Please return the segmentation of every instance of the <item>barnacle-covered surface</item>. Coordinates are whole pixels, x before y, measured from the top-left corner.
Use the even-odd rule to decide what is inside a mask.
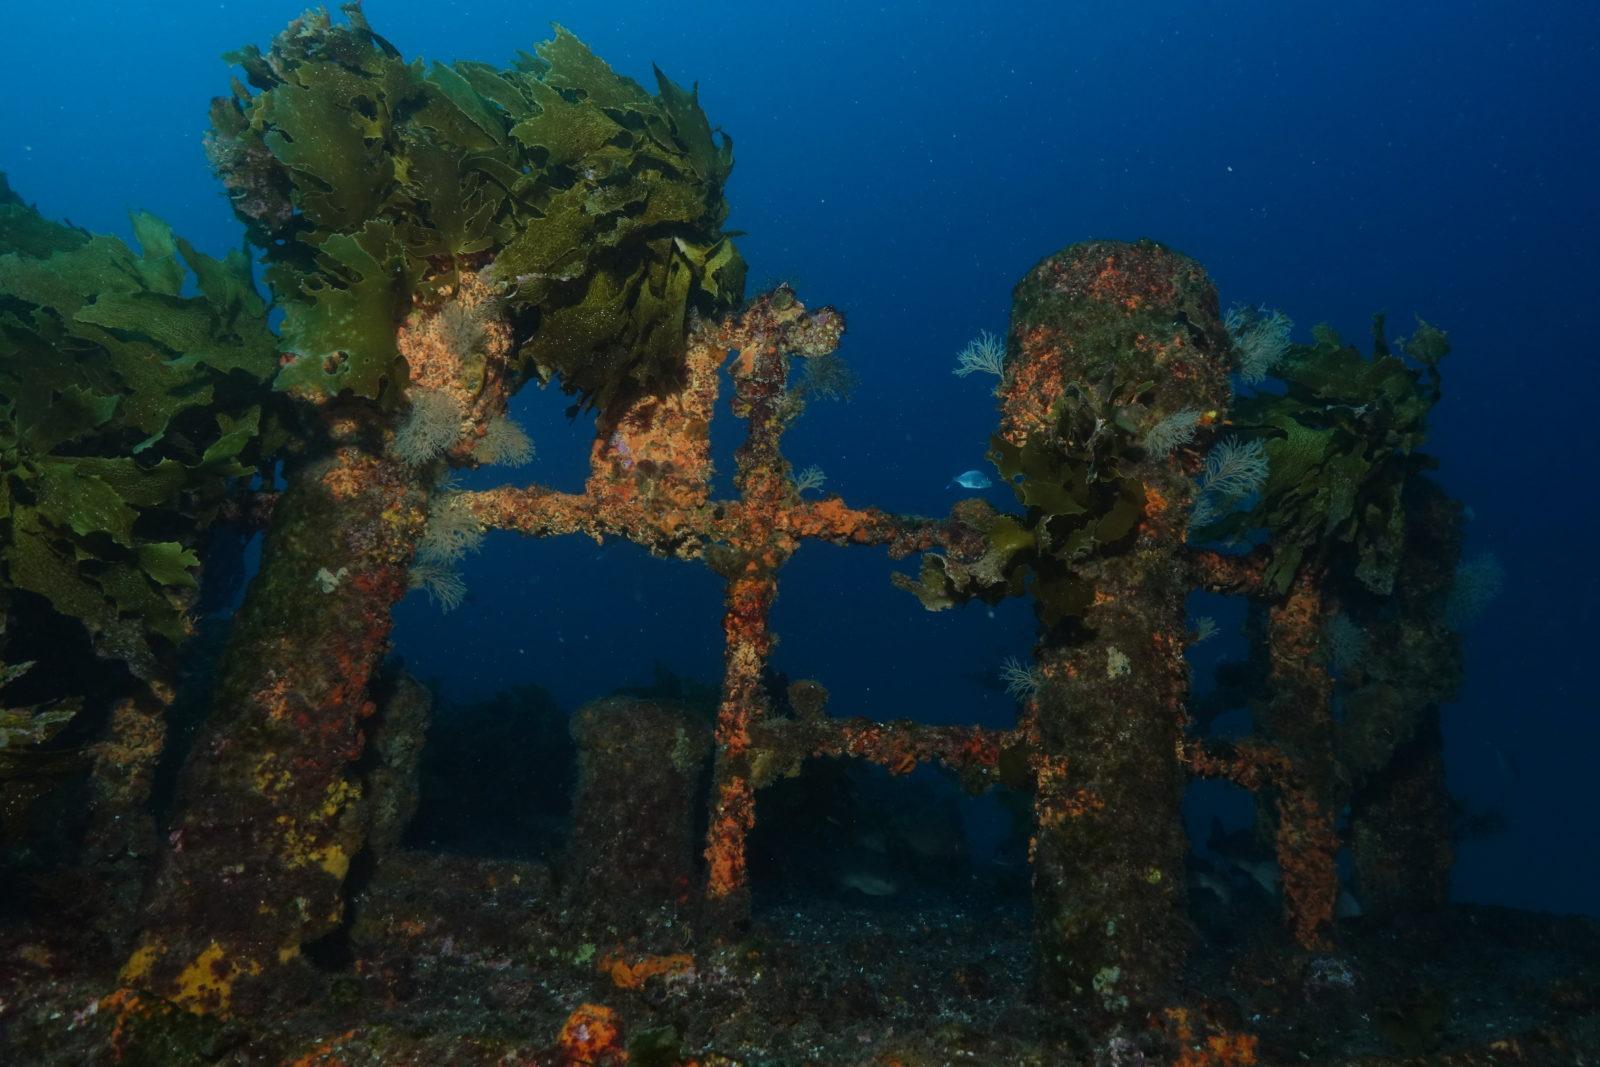
[[[696,801],[712,755],[711,724],[706,716],[675,702],[617,697],[591,703],[572,715],[571,732],[578,752],[578,778],[573,800],[573,824],[565,852],[564,886],[572,904],[613,937],[622,937],[662,901],[685,905],[697,895],[699,838]]]
[[[227,1016],[234,1008],[234,985],[298,958],[302,946],[336,928],[344,915],[343,886],[354,858],[366,844],[370,809],[362,804],[365,784],[348,771],[365,750],[367,721],[374,711],[373,681],[387,649],[391,604],[405,592],[412,544],[423,526],[425,486],[407,467],[345,440],[328,455],[300,467],[282,496],[265,540],[261,573],[250,589],[220,663],[213,711],[184,770],[168,848],[152,894],[143,937],[127,964],[128,981],[165,994],[188,1009]],[[237,887],[249,887],[252,907],[239,907]]]

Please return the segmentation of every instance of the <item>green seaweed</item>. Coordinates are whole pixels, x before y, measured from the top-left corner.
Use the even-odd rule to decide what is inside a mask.
[[[1195,532],[1195,541],[1236,538],[1255,530],[1266,530],[1272,553],[1265,577],[1270,587],[1286,592],[1303,562],[1342,563],[1371,592],[1386,596],[1392,591],[1405,540],[1406,511],[1402,497],[1409,479],[1437,464],[1420,450],[1426,439],[1426,418],[1441,395],[1438,365],[1450,349],[1444,332],[1419,319],[1415,335],[1391,348],[1384,336],[1384,317],[1375,316],[1371,358],[1343,342],[1329,326],[1316,327],[1313,344],[1293,346],[1272,374],[1283,386],[1283,393],[1262,393],[1237,401],[1232,416],[1239,431],[1264,440],[1270,470],[1255,505]]]
[[[56,701],[48,704],[23,707],[0,707],[0,781],[25,773],[38,748],[49,741],[64,729],[80,709],[74,701]],[[31,661],[17,664],[0,663],[0,691],[34,667]]]
[[[1081,564],[1124,540],[1136,525],[1145,505],[1142,484],[1131,472],[1134,439],[1112,419],[1096,419],[1102,438],[1086,448],[1066,449],[1031,440],[1018,449],[997,435],[992,439],[989,457],[1027,511],[1015,530],[1002,523],[991,531],[990,544],[1002,552],[1021,547],[1011,557],[1032,570],[1029,587],[1040,622],[1052,628],[1082,614],[1093,601],[1094,586]],[[1071,392],[1058,408],[1058,439],[1067,440],[1068,423],[1084,411],[1087,394]],[[1023,534],[1031,535],[1031,547],[1022,542]]]
[[[254,46],[230,55],[258,92],[241,87],[213,104],[208,153],[253,241],[265,251],[270,285],[285,310],[284,344],[292,356],[278,376],[277,387],[313,399],[346,393],[395,405],[407,378],[393,334],[414,303],[465,270],[489,263],[518,329],[520,371],[604,407],[621,391],[662,385],[678,372],[689,313],[725,310],[743,298],[744,263],[722,226],[727,210],[722,191],[732,165],[731,141],[712,130],[693,89],[684,90],[656,71],[656,94],[615,73],[565,28],[507,70],[469,61],[450,65],[407,62],[367,24],[358,4],[346,4],[347,24],[336,26],[325,12],[307,12],[263,53]]]
[[[9,707],[0,702],[0,843],[20,836],[27,812],[35,800],[52,790],[83,763],[82,753],[71,750],[47,747],[50,741],[63,731],[81,711],[81,701],[69,699],[22,707]],[[6,664],[0,661],[0,691],[30,670],[34,663]]]
[[[46,219],[30,207],[11,189],[4,173],[0,171],[0,251],[12,251],[31,257],[44,257],[58,251],[65,251],[79,246],[88,240],[88,234],[82,230]]]
[[[917,596],[928,610],[940,610],[975,598],[992,603],[1004,597],[1031,594],[1039,620],[1052,628],[1079,616],[1093,602],[1094,586],[1083,565],[1101,553],[1111,551],[1132,532],[1144,508],[1143,485],[1133,472],[1138,450],[1114,397],[1125,392],[1107,383],[1097,390],[1071,386],[1053,413],[1054,429],[1017,447],[998,435],[992,438],[988,457],[1025,510],[1020,516],[988,515],[976,523],[987,547],[977,562],[964,564],[934,553],[925,555],[917,579],[895,575],[896,584]],[[1145,391],[1149,383],[1133,386],[1134,396]]]
[[[242,253],[219,260],[200,254],[152,215],[133,215],[138,254],[121,241],[49,223],[0,184],[0,463],[0,590],[25,590],[86,627],[101,654],[125,662],[136,675],[148,676],[158,642],[180,642],[187,633],[186,599],[196,584],[197,542],[235,479],[250,475],[277,438],[276,424],[262,416],[262,387],[276,368],[275,344]]]
[[[944,610],[976,599],[992,605],[1007,597],[1025,595],[1028,570],[1024,562],[1035,546],[1033,532],[1012,516],[997,514],[984,503],[979,507],[969,507],[962,520],[984,539],[985,549],[976,561],[963,561],[937,553],[924,553],[917,577],[896,573],[890,577],[895,586],[916,596],[927,611]]]

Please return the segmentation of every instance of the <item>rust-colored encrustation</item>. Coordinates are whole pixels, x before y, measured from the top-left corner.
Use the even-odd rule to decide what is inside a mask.
[[[724,674],[717,719],[713,803],[706,846],[707,895],[716,913],[737,923],[747,908],[746,838],[754,824],[759,768],[816,755],[856,755],[903,772],[921,761],[993,766],[998,746],[990,731],[854,721],[805,725],[769,722],[766,669],[775,641],[768,622],[782,567],[806,539],[844,545],[884,545],[895,558],[954,541],[957,525],[853,507],[837,497],[803,501],[780,449],[781,436],[802,407],[788,384],[792,358],[818,358],[833,352],[844,330],[843,317],[831,309],[808,310],[788,287],[780,287],[724,321],[698,324],[690,336],[681,379],[668,393],[635,396],[599,416],[585,493],[561,495],[538,487],[498,489],[464,495],[466,504],[485,526],[540,536],[575,533],[626,538],[658,554],[705,561],[725,579]],[[733,411],[747,422],[746,439],[736,453],[735,500],[711,500],[709,434],[724,366],[733,380]]]

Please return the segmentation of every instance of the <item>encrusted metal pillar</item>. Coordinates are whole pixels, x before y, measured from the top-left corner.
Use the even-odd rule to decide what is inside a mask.
[[[354,419],[341,427],[350,435],[327,456],[297,470],[276,509],[261,563],[219,665],[216,709],[183,770],[179,806],[142,940],[122,974],[124,983],[153,990],[199,1013],[230,1014],[238,985],[298,958],[303,945],[333,931],[344,914],[344,878],[364,836],[359,786],[351,770],[365,743],[363,723],[373,711],[369,684],[389,646],[390,608],[406,591],[406,567],[424,519],[426,492],[417,472],[360,444],[362,424]]]
[[[1090,242],[1069,247],[1034,267],[1016,288],[1002,397],[1002,439],[1012,447],[1057,457],[1090,481],[1067,486],[1077,508],[1114,469],[1119,492],[1143,505],[1132,518],[1111,514],[1083,539],[1083,548],[1055,561],[1092,589],[1066,618],[1047,622],[1036,652],[1040,681],[1031,711],[1037,793],[1033,859],[1037,965],[1044,992],[1115,1014],[1151,1004],[1174,975],[1186,947],[1184,836],[1180,807],[1185,775],[1177,757],[1187,688],[1185,597],[1190,587],[1183,552],[1197,452],[1143,446],[1153,428],[1175,418],[1202,435],[1229,400],[1229,348],[1214,289],[1201,268],[1188,258],[1153,243]]]
[[[1440,710],[1458,691],[1464,666],[1460,635],[1439,606],[1448,600],[1462,555],[1463,507],[1430,480],[1418,478],[1407,487],[1407,544],[1395,585],[1395,606],[1364,627],[1364,641],[1346,672],[1343,721],[1339,724],[1340,755],[1351,785],[1349,841],[1355,897],[1364,914],[1382,917],[1435,910],[1447,903],[1453,860],[1453,825],[1456,815],[1447,787]]]
[[[90,817],[85,843],[87,864],[103,891],[99,920],[106,934],[124,950],[134,933],[141,894],[158,852],[158,832],[150,804],[156,768],[167,740],[167,719],[174,697],[174,687],[165,679],[150,680],[143,692],[120,699],[113,705],[104,737],[93,746]]]
[[[264,548],[261,572],[252,584],[219,668],[214,714],[190,756],[180,789],[179,810],[155,892],[144,938],[123,972],[124,983],[154,990],[193,1011],[228,1015],[248,982],[298,958],[304,945],[336,929],[344,914],[344,879],[365,835],[360,787],[351,766],[365,748],[364,721],[375,711],[369,685],[388,647],[392,605],[405,592],[413,545],[424,523],[426,489],[417,472],[364,446],[353,419],[350,438],[294,474],[276,509]]]
[[[123,979],[200,1013],[229,1014],[237,991],[297,960],[305,947],[340,928],[350,862],[367,842],[369,818],[359,769],[376,709],[373,682],[389,646],[393,606],[410,588],[411,567],[446,467],[467,463],[490,422],[503,413],[509,388],[510,335],[484,276],[465,271],[396,327],[396,344],[407,368],[411,411],[406,421],[369,403],[322,400],[306,414],[318,424],[323,449],[292,472],[266,535],[260,571],[249,589],[219,666],[213,712],[184,767],[175,821],[143,937],[124,970]],[[421,421],[436,446],[426,450],[400,440]],[[428,396],[448,399],[440,417],[423,411]],[[381,846],[393,846],[393,827],[380,826]]]
[[[1301,787],[1292,806],[1286,809],[1280,797],[1274,813],[1263,807],[1258,827],[1273,827],[1287,917],[1297,941],[1306,948],[1321,946],[1335,915],[1338,896],[1336,861],[1339,843],[1334,816],[1341,799],[1347,792],[1344,773],[1337,760],[1332,703],[1332,684],[1322,647],[1327,620],[1323,589],[1327,579],[1322,567],[1303,566],[1285,597],[1263,608],[1268,692],[1255,708],[1258,734],[1285,753],[1292,762]]]
[[[704,777],[712,751],[712,727],[706,716],[675,702],[617,696],[594,701],[575,713],[570,728],[577,747],[579,768],[573,826],[562,866],[567,899],[598,928],[632,933],[648,931],[660,918],[700,900],[699,819]]]
[[[734,412],[747,420],[747,436],[736,455],[735,483],[740,499],[732,522],[726,525],[725,547],[715,553],[714,564],[726,579],[724,679],[717,723],[712,808],[706,851],[708,870],[707,889],[712,921],[727,931],[748,918],[749,896],[745,840],[755,821],[755,780],[752,766],[751,729],[768,711],[763,675],[775,640],[768,621],[777,593],[778,572],[798,547],[800,535],[787,521],[800,502],[778,445],[790,419],[797,413],[786,392],[790,354],[817,356],[833,351],[843,330],[843,318],[830,308],[808,311],[786,288],[764,297],[740,320],[732,375],[735,383]]]
[[[1349,837],[1354,873],[1354,892],[1364,914],[1382,917],[1436,911],[1447,903],[1454,852],[1452,836],[1454,813],[1446,782],[1442,737],[1436,709],[1428,709],[1426,720],[1410,743],[1395,754],[1390,763],[1363,785],[1354,802]]]

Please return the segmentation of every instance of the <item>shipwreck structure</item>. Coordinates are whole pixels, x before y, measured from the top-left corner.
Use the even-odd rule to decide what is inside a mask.
[[[1257,794],[1257,839],[1278,865],[1286,934],[1309,952],[1331,945],[1342,848],[1369,914],[1442,906],[1451,856],[1437,710],[1459,677],[1458,625],[1449,610],[1460,559],[1460,507],[1427,478],[1422,436],[1447,344],[1430,325],[1391,348],[1380,320],[1368,355],[1321,328],[1310,345],[1290,345],[1259,312],[1225,315],[1201,266],[1152,241],[1077,243],[1038,263],[1016,286],[990,458],[1018,501],[1012,513],[970,499],[942,519],[895,515],[835,496],[803,500],[780,444],[805,405],[795,364],[834,358],[845,320],[784,287],[745,300],[743,260],[722,227],[731,151],[688,92],[661,75],[654,93],[618,76],[565,31],[514,66],[409,64],[350,7],[345,25],[313,13],[297,21],[268,49],[235,54],[249,82],[214,104],[208,149],[285,316],[275,337],[244,260],[204,258],[152,218],[135,219],[141,250],[42,220],[8,190],[0,194],[0,429],[6,661],[41,660],[33,675],[10,668],[0,786],[17,814],[54,774],[87,781],[81,867],[108,890],[98,921],[123,955],[113,1007],[130,1029],[186,1018],[247,1019],[311,996],[340,968],[352,887],[392,861],[409,811],[427,695],[385,673],[393,604],[419,583],[450,593],[449,563],[488,530],[619,539],[712,568],[725,584],[725,666],[713,728],[704,731],[669,708],[620,697],[579,715],[581,842],[560,864],[581,901],[612,916],[640,913],[656,896],[695,901],[679,952],[601,958],[620,987],[690,970],[701,946],[737,944],[751,922],[747,850],[759,792],[819,756],[871,761],[897,774],[936,763],[976,792],[1000,783],[1030,796],[1035,994],[1089,1026],[1113,1029],[1185,1000],[1188,852],[1179,803],[1191,777],[1221,777]],[[772,610],[788,559],[809,539],[921,557],[919,573],[895,579],[932,611],[1010,596],[1031,597],[1039,622],[1031,682],[1010,730],[883,721],[871,707],[835,712],[815,682],[771,691]],[[596,419],[584,492],[528,486],[462,491],[447,474],[518,451],[506,401],[527,382],[557,383]],[[168,737],[198,575],[227,526],[265,528],[263,559],[222,648],[209,701],[176,748]],[[1250,656],[1227,667],[1210,703],[1191,697],[1187,595],[1197,589],[1249,598]],[[560,1036],[576,1062],[603,1062],[619,1020],[590,1003]],[[745,423],[731,499],[712,494],[710,426],[730,416]],[[161,759],[180,765],[159,830],[151,800]],[[1211,736],[1218,711],[1250,708],[1249,736]],[[92,730],[91,757],[71,765],[49,740]],[[72,672],[77,661],[116,665],[103,679]],[[621,883],[593,873],[644,863]]]

